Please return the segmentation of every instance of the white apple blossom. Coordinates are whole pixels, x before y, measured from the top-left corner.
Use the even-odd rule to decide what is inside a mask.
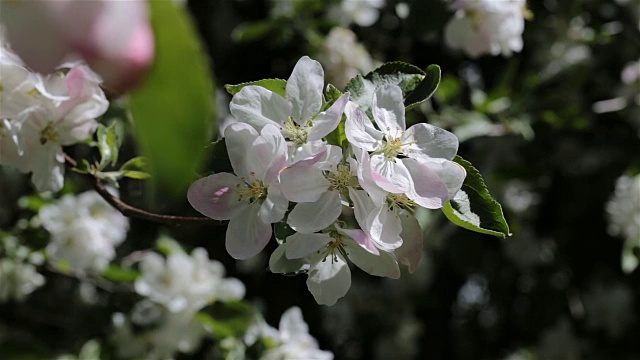
[[[360,26],[367,27],[373,25],[378,19],[380,10],[385,6],[386,2],[385,0],[342,0],[339,6],[338,6],[330,10],[330,16],[331,16],[346,26],[353,22]]]
[[[401,88],[394,85],[385,85],[375,91],[372,104],[372,113],[379,130],[375,128],[365,113],[357,104],[350,102],[345,109],[347,117],[345,129],[347,138],[352,145],[370,153],[370,165],[373,182],[385,191],[396,194],[404,194],[418,205],[432,209],[439,208],[459,190],[466,175],[462,167],[451,161],[457,153],[458,140],[452,133],[437,127],[423,123],[416,124],[406,130],[405,121],[405,110]]]
[[[8,258],[0,259],[0,304],[11,300],[20,301],[24,300],[26,296],[34,291],[45,283],[45,278],[37,272],[36,268],[31,263],[16,261]]]
[[[245,342],[250,346],[254,344],[257,340],[261,339],[267,344],[267,350],[260,356],[259,360],[295,360],[299,359],[312,360],[333,360],[333,354],[328,351],[320,350],[317,342],[314,337],[310,335],[308,326],[304,321],[300,308],[296,307],[292,307],[285,311],[280,320],[278,329],[273,328],[263,321],[258,321],[252,325],[245,336]]]
[[[259,253],[265,247],[272,235],[271,224],[279,221],[283,218],[288,206],[288,201],[279,189],[278,176],[287,163],[287,146],[281,133],[276,127],[270,124],[265,125],[259,134],[251,125],[243,123],[235,123],[228,126],[225,131],[226,145],[235,174],[219,173],[201,179],[192,184],[187,195],[190,204],[204,215],[217,220],[229,220],[226,236],[226,248],[230,255],[237,259],[247,259]]]
[[[279,129],[286,138],[291,141],[294,149],[309,142],[318,141],[333,131],[338,125],[349,97],[348,93],[342,95],[326,110],[321,112],[323,104],[324,72],[321,64],[304,55],[296,64],[286,84],[286,98],[260,86],[251,85],[243,87],[232,99],[230,106],[230,111],[237,121],[250,124],[259,130],[268,124],[272,125]]]
[[[106,270],[110,262],[115,256],[115,247],[124,241],[129,227],[128,219],[112,207],[95,192],[86,192],[76,196],[69,193],[57,201],[41,208],[38,215],[43,226],[51,235],[49,244],[46,249],[48,257],[50,262],[64,261],[76,270],[81,271],[93,271],[100,272]]]
[[[148,5],[146,0],[113,1],[109,0],[84,1],[78,0],[56,1],[52,0],[36,1],[19,1],[1,0],[0,5],[0,20],[6,27],[6,35],[13,48],[31,69],[44,73],[54,72],[60,64],[71,56],[79,55],[96,71],[102,76],[108,86],[120,90],[125,90],[136,84],[153,60],[154,46],[153,35],[148,17]]]
[[[456,11],[455,15],[447,24],[445,30],[445,41],[448,46],[454,49],[463,49],[470,57],[477,57],[484,54],[511,56],[512,52],[518,52],[522,50],[523,46],[522,34],[524,30],[526,7],[525,0],[504,0],[500,1],[490,0],[455,0],[451,5],[451,9]]]
[[[606,205],[606,212],[609,224],[608,230],[611,235],[623,237],[625,244],[622,256],[622,267],[625,272],[632,272],[638,265],[638,259],[633,252],[633,247],[640,247],[640,174],[633,177],[627,176],[622,176],[617,180],[615,190],[610,199]]]
[[[206,249],[197,248],[192,251],[191,256],[179,251],[173,253],[167,256],[166,260],[158,254],[150,252],[145,254],[140,265],[142,275],[135,281],[135,290],[139,294],[147,297],[151,300],[166,307],[171,313],[186,312],[194,313],[215,300],[226,301],[237,300],[243,298],[245,291],[244,285],[238,280],[234,278],[224,278],[225,270],[222,264],[214,260],[209,260]]]
[[[339,27],[334,27],[327,35],[318,54],[318,59],[323,65],[326,70],[326,74],[328,82],[340,88],[344,87],[350,79],[354,78],[357,74],[365,74],[374,69],[374,63],[371,56],[363,45],[357,42],[356,34],[347,28]]]

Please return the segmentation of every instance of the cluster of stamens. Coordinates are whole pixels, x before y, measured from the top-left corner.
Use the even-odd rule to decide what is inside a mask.
[[[346,190],[350,187],[354,188],[358,186],[358,181],[356,176],[351,171],[349,166],[345,164],[339,164],[336,171],[331,171],[325,172],[325,178],[330,182],[329,191],[337,190],[341,192]]]
[[[248,202],[252,203],[259,200],[263,200],[267,195],[267,188],[261,180],[255,179],[251,181],[247,181],[246,177],[242,177],[244,184],[236,184],[236,192],[239,196],[238,201],[248,200]],[[250,175],[255,178],[255,173],[251,171]]]
[[[311,122],[304,126],[301,126],[295,123],[292,117],[289,117],[287,121],[284,126],[285,136],[287,139],[293,142],[297,145],[301,145],[307,142],[308,133],[311,127]]]
[[[387,205],[389,210],[392,211],[396,209],[402,209],[410,211],[413,211],[413,208],[417,205],[414,201],[410,199],[404,194],[393,194],[389,193],[386,199]]]
[[[337,253],[341,254],[346,258],[348,254],[347,253],[342,242],[342,235],[335,230],[331,230],[328,234],[334,239],[327,244],[324,248],[318,251],[319,254],[324,254],[322,261],[325,262],[329,256],[332,264],[338,262],[338,258]]]
[[[45,145],[48,141],[57,142],[59,138],[59,135],[54,126],[53,123],[49,123],[40,133],[40,141],[41,145]]]
[[[415,144],[415,142],[410,135],[406,134],[406,132],[401,130],[400,128],[396,128],[396,134],[392,135],[390,133],[391,129],[387,127],[387,134],[390,135],[384,143],[383,148],[373,153],[383,154],[388,158],[395,158],[399,154],[403,153],[403,149],[405,149],[409,146]]]

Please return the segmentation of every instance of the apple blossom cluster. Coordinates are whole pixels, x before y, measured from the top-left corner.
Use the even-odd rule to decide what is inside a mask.
[[[55,202],[44,206],[39,211],[38,216],[42,225],[50,234],[50,241],[46,248],[48,259],[52,263],[64,262],[76,271],[101,273],[107,269],[110,262],[116,255],[115,247],[125,240],[129,226],[128,218],[112,207],[96,192],[90,191],[78,195],[68,194]]]
[[[12,300],[21,301],[27,296],[45,283],[45,278],[37,272],[35,266],[28,262],[24,262],[6,258],[0,261],[0,304]]]
[[[62,147],[75,144],[86,140],[93,134],[98,125],[95,119],[105,113],[109,104],[100,86],[101,79],[85,65],[79,62],[70,62],[61,65],[55,73],[48,75],[43,75],[33,72],[9,49],[7,44],[0,41],[0,165],[12,166],[25,173],[32,173],[31,179],[38,191],[57,191],[62,188],[64,181],[64,155]]]
[[[204,248],[195,248],[190,255],[178,250],[170,254],[165,258],[154,252],[146,252],[140,263],[141,276],[134,282],[135,291],[144,298],[135,305],[129,318],[121,313],[116,313],[111,317],[114,328],[112,339],[120,358],[136,358],[163,359],[172,358],[176,352],[188,353],[196,350],[207,333],[205,326],[195,317],[196,313],[206,306],[217,301],[225,302],[243,299],[245,291],[244,284],[234,278],[224,278],[225,270],[222,264],[214,260],[209,260],[207,252]],[[134,330],[135,327],[144,331]]]
[[[373,25],[378,19],[380,15],[380,11],[386,4],[386,0],[342,0],[340,4],[331,9],[329,15],[341,23],[346,26],[353,22],[360,26],[367,27]]]
[[[385,85],[376,89],[372,99],[372,122],[361,105],[349,100],[349,92],[328,103],[323,99],[324,73],[319,63],[305,56],[299,60],[287,82],[284,97],[261,86],[247,85],[232,97],[230,109],[237,122],[228,126],[224,132],[226,146],[234,173],[217,173],[198,180],[188,190],[188,200],[196,210],[213,219],[229,221],[226,236],[226,249],[235,259],[248,259],[261,252],[272,238],[272,223],[285,223],[292,231],[270,256],[270,271],[277,273],[308,273],[307,286],[319,304],[331,305],[346,294],[351,284],[349,261],[369,274],[393,278],[400,277],[399,263],[408,266],[410,272],[416,269],[422,253],[422,232],[412,212],[418,206],[430,209],[439,209],[460,190],[466,174],[464,169],[452,160],[457,152],[458,140],[452,133],[423,122],[406,128],[402,90],[397,85]],[[336,131],[345,114],[345,138],[340,147],[328,142],[326,137]]]
[[[268,345],[266,351],[261,355],[260,360],[300,359],[317,360],[332,360],[334,356],[330,351],[320,350],[317,341],[313,336],[309,334],[309,329],[303,318],[300,308],[296,307],[291,307],[282,314],[278,329],[272,327],[262,320],[255,323],[247,330],[244,337],[244,341],[247,346],[251,346],[259,340],[261,340]]]
[[[455,15],[447,24],[445,30],[445,41],[448,46],[454,49],[461,49],[468,55],[474,58],[484,54],[511,56],[512,52],[520,52],[523,47],[522,32],[523,34],[526,9],[526,0],[454,0],[449,7],[455,11]]]

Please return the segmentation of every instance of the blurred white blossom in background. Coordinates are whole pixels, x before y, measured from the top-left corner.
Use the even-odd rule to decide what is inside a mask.
[[[45,283],[45,278],[37,272],[35,267],[31,264],[26,262],[15,261],[11,259],[5,258],[0,261],[0,303],[6,302],[11,300],[22,301],[28,295]]]
[[[612,196],[606,205],[606,211],[609,223],[608,232],[614,236],[619,236],[625,240],[625,244],[623,252],[622,267],[625,272],[632,272],[638,265],[638,259],[633,253],[633,249],[640,246],[640,174],[633,177],[624,175],[617,180],[615,190]]]
[[[249,346],[253,345],[256,341],[261,340],[267,344],[271,344],[265,352],[261,355],[260,360],[293,360],[297,359],[314,360],[333,360],[333,355],[331,352],[318,349],[318,344],[314,337],[309,334],[309,329],[303,318],[300,308],[296,307],[292,307],[283,313],[277,330],[263,321],[256,322],[247,332],[245,336],[245,343]]]
[[[524,30],[524,19],[526,12],[525,0],[506,0],[502,1],[486,0],[455,0],[449,7],[456,12],[454,16],[447,24],[445,30],[445,41],[448,46],[454,49],[461,49],[468,55],[474,58],[484,54],[510,56],[514,52],[520,52],[523,47],[522,34]]]
[[[109,262],[116,256],[115,247],[124,241],[129,227],[129,220],[112,207],[98,194],[92,191],[77,195],[67,194],[57,201],[42,207],[39,212],[39,217],[43,227],[51,234],[50,242],[46,249],[50,262],[55,263],[59,261],[65,262],[75,270],[101,272],[107,269]]]
[[[341,89],[344,88],[349,80],[360,74],[366,74],[374,69],[374,64],[373,60],[365,47],[357,41],[356,34],[347,28],[339,27],[334,27],[327,35],[318,54],[318,59],[325,69],[325,73],[328,82]]]
[[[386,4],[386,0],[343,0],[340,5],[331,9],[329,15],[334,18],[343,25],[348,25],[353,22],[360,26],[367,27],[373,25],[378,19],[380,15],[380,11]]]

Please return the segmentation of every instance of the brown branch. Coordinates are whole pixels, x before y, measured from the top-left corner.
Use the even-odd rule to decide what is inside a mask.
[[[153,213],[130,205],[124,202],[110,193],[100,179],[91,174],[77,173],[90,183],[93,188],[103,199],[125,216],[144,220],[170,226],[193,225],[224,226],[228,222],[211,219],[207,217],[191,217],[168,215]],[[77,161],[64,153],[65,163],[72,168],[77,168]]]

